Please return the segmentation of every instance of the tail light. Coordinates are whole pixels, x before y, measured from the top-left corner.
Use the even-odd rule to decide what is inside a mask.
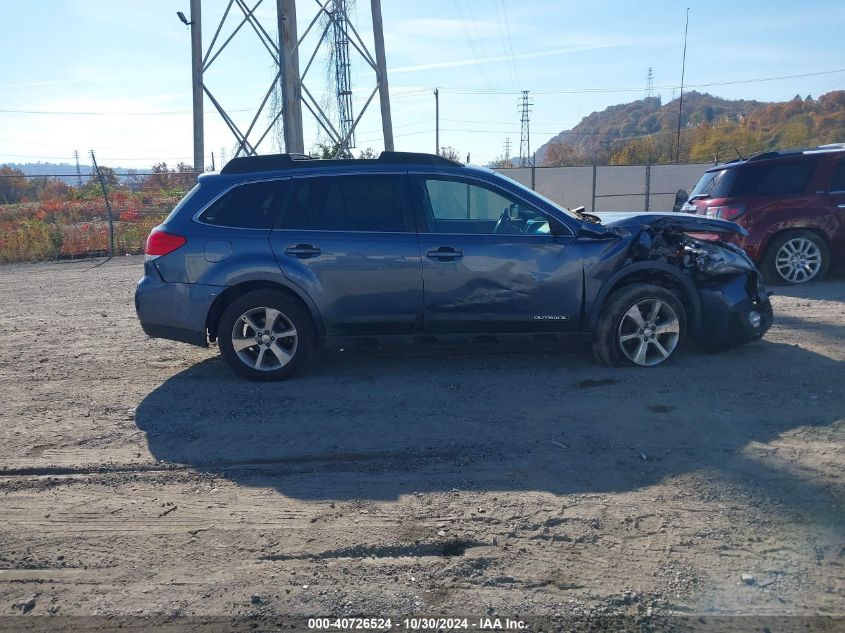
[[[734,220],[742,215],[746,209],[744,205],[726,205],[724,206],[711,206],[706,209],[706,216],[726,220]]]
[[[176,250],[185,244],[188,240],[183,236],[169,233],[159,228],[154,228],[147,238],[145,249],[146,259],[151,259],[168,254]]]

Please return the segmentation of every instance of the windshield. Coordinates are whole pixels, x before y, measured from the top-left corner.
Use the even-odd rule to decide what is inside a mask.
[[[728,197],[732,186],[736,178],[736,170],[730,169],[719,170],[706,172],[701,178],[689,197],[690,200],[697,198],[709,197],[716,198]]]
[[[547,197],[515,180],[502,175],[497,172],[493,172],[499,177],[508,180],[509,183],[526,193],[540,198],[556,209],[568,216],[579,220],[573,213],[566,208],[558,204]]]

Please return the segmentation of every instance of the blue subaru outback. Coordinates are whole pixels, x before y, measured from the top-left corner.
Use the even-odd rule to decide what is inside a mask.
[[[219,174],[205,174],[148,239],[144,274],[134,298],[139,319],[146,334],[203,346],[216,341],[229,367],[250,380],[280,380],[302,370],[319,344],[348,344],[348,339],[487,340],[514,336],[567,338],[575,336],[591,342],[597,360],[610,365],[655,366],[670,358],[688,333],[708,348],[721,349],[760,338],[772,323],[772,308],[759,272],[741,249],[717,238],[745,231],[733,222],[679,213],[589,213],[567,210],[500,174],[431,155],[384,151],[377,160],[316,160],[294,155],[269,155],[232,159]]]

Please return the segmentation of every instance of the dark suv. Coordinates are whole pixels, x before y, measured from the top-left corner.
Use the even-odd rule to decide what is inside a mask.
[[[237,373],[254,380],[280,380],[303,368],[318,343],[346,345],[349,339],[496,339],[514,335],[549,338],[579,337],[591,341],[596,357],[607,364],[658,365],[671,356],[689,331],[708,347],[721,348],[760,338],[772,323],[771,306],[759,273],[741,250],[728,243],[693,240],[686,231],[731,235],[745,231],[734,223],[687,214],[591,214],[567,211],[519,184],[488,169],[466,166],[434,155],[385,152],[376,160],[311,160],[290,155],[235,158],[218,174],[200,175],[199,183],[147,239],[145,273],[136,290],[136,310],[146,334],[205,346],[216,339],[225,360]]]
[[[830,267],[845,264],[845,144],[834,144],[806,150],[768,152],[750,158],[714,167],[706,171],[681,210],[734,221],[747,229],[748,235],[733,238],[761,268],[770,284],[799,284],[822,279]]]

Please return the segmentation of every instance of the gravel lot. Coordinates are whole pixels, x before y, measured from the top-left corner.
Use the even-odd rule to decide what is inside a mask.
[[[687,348],[666,366],[648,370],[603,368],[583,349],[448,346],[321,352],[306,375],[283,384],[252,384],[233,376],[215,351],[145,337],[136,321],[132,298],[142,259],[128,256],[117,261],[0,265],[0,615],[192,615],[530,615],[626,613],[644,617],[663,614],[845,614],[845,276],[801,289],[778,288],[775,324],[765,340],[715,357]]]

